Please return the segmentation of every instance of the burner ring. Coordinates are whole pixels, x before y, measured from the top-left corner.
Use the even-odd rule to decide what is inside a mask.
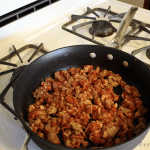
[[[102,20],[98,21],[95,21],[93,22],[91,27],[89,29],[89,33],[92,35],[94,35],[98,37],[104,37],[109,36],[113,34],[115,32],[113,26],[112,28],[112,24],[108,21]]]

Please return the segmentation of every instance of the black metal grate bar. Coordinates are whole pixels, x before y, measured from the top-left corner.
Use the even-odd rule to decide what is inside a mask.
[[[127,12],[123,13],[111,16],[108,17],[109,19],[118,17],[123,18],[126,13]]]
[[[26,45],[17,50],[18,53],[20,53],[25,50],[32,48],[33,49],[38,49],[38,46],[31,44],[27,44],[29,45]],[[8,60],[16,55],[15,51],[10,54],[6,56],[1,59],[0,60],[1,61],[3,62]],[[44,54],[49,53],[45,50],[43,49],[40,51]]]
[[[111,9],[111,6],[109,6],[104,15],[104,19],[105,18],[107,14],[108,14]]]
[[[115,19],[111,19],[108,21],[112,22],[121,23],[121,19],[122,21],[121,17],[118,21],[118,18],[117,20]],[[131,22],[129,26],[132,26],[130,27],[135,28],[136,27],[136,23],[135,22]]]
[[[17,67],[17,65],[12,63],[6,62],[4,62],[0,61],[0,64],[12,66]]]
[[[23,63],[23,61],[19,54],[14,45],[12,46],[15,52],[19,59],[20,59],[21,63]]]
[[[13,109],[8,105],[4,102],[4,98],[10,88],[15,80],[16,80],[19,75],[19,72],[13,79],[5,88],[0,95],[0,103],[8,110],[14,115],[17,117],[17,115]],[[14,68],[14,70],[15,70],[15,69]]]
[[[71,30],[66,28],[62,28],[65,30],[76,35],[85,39],[92,42],[101,46],[103,46],[105,45],[101,43],[91,39],[92,38],[89,38],[83,35],[76,32],[74,32]]]
[[[83,23],[76,25],[75,25],[72,27],[73,31],[77,31],[75,30],[77,29],[84,26],[92,23],[94,21],[91,21]]]
[[[147,32],[146,33],[150,34],[150,30],[146,29],[142,24],[140,27],[140,30]]]
[[[26,46],[19,48],[21,49],[16,50],[16,49],[13,44],[13,47],[15,51],[14,51],[10,54],[1,59],[0,60],[0,64],[4,64],[7,65],[5,64],[10,65],[16,67],[18,66],[15,64],[4,62],[6,61],[13,57],[13,56],[17,55],[21,61],[22,62],[23,62],[19,54],[21,52],[29,48],[31,48],[36,49],[36,50],[31,57],[33,57],[28,59],[32,59],[37,53],[38,52],[40,51],[44,54],[48,53],[48,52],[44,50],[44,48],[43,43],[38,47],[36,46],[31,44],[25,45]],[[0,73],[0,77],[1,76],[14,71],[16,69],[11,69]],[[30,61],[32,60],[28,60],[28,62]]]
[[[11,72],[15,71],[15,69],[11,69],[0,73],[0,76],[7,74]]]
[[[87,11],[91,12],[92,13],[99,18],[101,17],[91,9],[88,7],[87,6]]]
[[[10,83],[9,81],[9,83],[5,88],[0,95],[0,102],[1,104],[4,100],[4,98],[9,89],[12,85],[13,83],[17,78],[19,74],[18,73]],[[15,72],[15,69],[14,70]]]
[[[82,16],[78,15],[71,15],[71,17],[74,21],[80,19],[92,19],[96,20],[97,19],[93,17],[89,17],[81,15]]]
[[[18,118],[18,117],[15,111],[8,105],[4,102],[0,103],[8,110],[15,116]]]
[[[150,39],[148,38],[141,37],[137,36],[126,35],[125,38],[126,41],[135,40],[141,40],[146,41],[150,41]]]
[[[148,49],[150,49],[150,45],[139,49],[137,49],[133,51],[132,51],[131,55],[135,56],[135,55],[139,53],[147,50]]]
[[[132,29],[132,31],[126,34],[125,37],[126,35],[130,35],[133,34],[131,35],[136,36],[140,34],[142,32],[140,30],[136,31],[138,30],[134,30],[136,32],[131,32],[133,31]],[[128,40],[127,42],[124,38],[124,40],[121,44],[121,48],[122,47],[128,43],[130,42]],[[130,34],[130,33],[131,33],[132,34]]]
[[[121,19],[117,20],[119,19],[115,20],[117,19],[111,19],[108,21],[113,22],[120,23],[121,21]]]
[[[32,55],[28,60],[29,63],[32,59],[39,51],[44,50],[44,46],[42,42],[40,45],[35,51]]]
[[[149,60],[150,58],[150,49],[147,49],[146,51],[146,55]],[[149,66],[149,68],[150,68],[150,67]]]

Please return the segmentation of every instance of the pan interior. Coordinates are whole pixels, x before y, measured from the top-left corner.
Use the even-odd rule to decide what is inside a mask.
[[[66,70],[72,67],[82,67],[85,65],[93,65],[95,69],[98,65],[102,69],[110,70],[117,74],[120,74],[125,82],[130,85],[135,86],[140,92],[142,96],[141,98],[143,101],[145,106],[150,110],[150,105],[149,97],[150,89],[150,72],[146,66],[142,62],[138,60],[135,61],[135,57],[131,56],[128,54],[118,50],[111,48],[92,45],[77,45],[79,46],[74,46],[62,48],[51,52],[39,58],[33,62],[27,67],[25,69],[19,77],[15,85],[13,98],[14,106],[15,110],[23,124],[26,126],[27,116],[27,108],[30,104],[34,103],[35,99],[33,98],[32,93],[39,86],[41,81],[42,81],[47,77],[53,77],[54,72],[62,70]],[[129,67],[125,67],[122,63],[125,59],[129,63]],[[108,54],[113,54],[113,60],[106,59]],[[150,121],[150,111],[149,111],[146,117],[148,124]],[[96,54],[96,58],[91,58],[89,54],[92,52]],[[114,93],[121,93],[120,88],[116,88]]]

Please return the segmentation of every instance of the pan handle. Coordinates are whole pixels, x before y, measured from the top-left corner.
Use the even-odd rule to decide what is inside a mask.
[[[117,32],[115,36],[106,46],[110,47],[117,48],[121,49],[121,43],[125,33],[128,27],[132,21],[133,18],[135,14],[138,9],[138,7],[134,6],[132,6],[125,15],[122,20],[119,27]]]

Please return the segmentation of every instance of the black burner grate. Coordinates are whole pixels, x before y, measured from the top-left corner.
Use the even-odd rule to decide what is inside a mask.
[[[109,14],[109,18],[108,16],[109,22],[113,22],[120,23],[122,19],[126,13],[123,13],[119,14],[111,11],[111,6],[109,6],[108,9],[99,8],[89,9],[91,8],[87,7],[87,12],[79,16],[80,15],[71,15],[71,19],[72,18],[69,22],[65,23],[62,27],[62,29],[67,31],[78,36],[96,44],[105,46],[104,45],[98,41],[94,40],[93,34],[90,39],[89,37],[88,37],[83,34],[76,32],[77,29],[83,26],[85,26],[89,24],[91,24],[95,21],[96,21],[96,17],[100,18],[98,17],[100,16],[96,13],[94,12],[99,12],[104,13],[104,19],[106,15]],[[144,23],[138,20],[134,19],[133,19],[130,25],[132,28],[132,30],[127,33],[127,35],[131,35],[135,36],[139,34],[140,32],[144,31],[148,33],[150,33],[150,32],[146,27],[150,28],[150,24]],[[87,19],[95,20],[79,24],[73,26],[73,24],[77,22],[80,19],[84,19],[82,18]],[[121,47],[122,47],[129,42],[124,39],[121,45]],[[89,14],[93,14],[96,16],[94,17],[88,17]],[[72,30],[67,27],[72,26]]]
[[[23,61],[19,54],[20,53],[23,51],[24,51],[30,48],[35,49],[35,51],[32,55],[28,60],[29,63],[33,58],[39,51],[43,53],[44,54],[48,53],[45,49],[44,51],[44,46],[42,42],[40,45],[41,46],[36,46],[32,44],[29,44],[24,46],[17,50],[16,49],[14,45],[13,46],[14,51],[10,54],[1,59],[0,60],[0,64],[5,65],[7,65],[17,67],[17,65],[12,63],[10,63],[4,62],[15,56],[16,55],[17,55],[21,62],[22,64],[23,62]],[[15,69],[11,69],[0,73],[0,77],[1,76],[11,72],[15,71]]]
[[[0,103],[8,110],[17,117],[17,116],[14,110],[8,105],[4,102],[5,96],[10,88],[10,87],[14,87],[15,83],[17,79],[21,73],[25,68],[28,65],[23,65],[23,66],[9,70],[5,71],[0,73],[0,76],[8,73],[13,72],[12,76],[9,83],[5,88],[0,94]],[[42,42],[40,45],[41,46],[36,46],[32,44],[29,44],[24,46],[17,50],[16,50],[15,46],[13,46],[14,50],[15,51],[1,59],[0,60],[0,64],[13,66],[16,67],[18,66],[15,64],[4,62],[15,56],[16,55],[18,56],[21,62],[23,62],[23,61],[19,54],[20,53],[23,51],[24,51],[30,48],[35,49],[34,53],[32,55],[28,60],[29,63],[33,58],[39,51],[43,53],[44,54],[48,53],[45,49],[44,51],[44,46]]]

